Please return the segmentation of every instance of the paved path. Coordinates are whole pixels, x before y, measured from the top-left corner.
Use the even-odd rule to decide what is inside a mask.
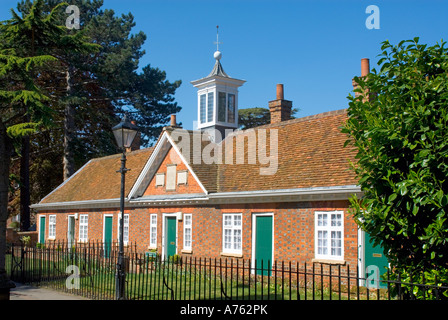
[[[79,296],[44,288],[27,285],[24,285],[19,283],[15,283],[17,288],[12,288],[10,294],[10,300],[88,300],[87,298]]]

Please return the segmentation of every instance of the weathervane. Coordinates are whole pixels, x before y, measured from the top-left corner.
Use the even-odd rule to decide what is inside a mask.
[[[222,44],[222,42],[219,42],[219,25],[216,26],[217,30],[217,40],[218,41],[214,42],[217,46],[217,51],[219,51],[219,44]]]

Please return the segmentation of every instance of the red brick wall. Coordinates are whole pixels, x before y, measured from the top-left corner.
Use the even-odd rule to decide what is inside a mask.
[[[166,190],[166,179],[167,165],[172,164],[176,164],[176,172],[184,170],[188,170],[187,167],[180,158],[175,150],[171,148],[164,160],[158,169],[157,173],[165,173],[165,186],[155,186],[155,175],[150,183],[147,189],[145,190],[144,195],[159,195],[174,194],[197,193],[202,193],[204,192],[197,182],[193,175],[189,171],[187,178],[187,184],[178,184],[176,179],[176,190]]]
[[[339,210],[344,212],[344,260],[352,266],[357,267],[357,226],[347,211],[348,201],[317,201],[313,202],[286,203],[248,204],[186,207],[168,207],[127,209],[124,213],[130,213],[130,242],[136,242],[138,251],[148,251],[150,223],[150,214],[154,213],[158,214],[157,242],[158,252],[162,252],[162,227],[163,213],[192,213],[192,222],[193,232],[192,253],[182,253],[183,243],[183,225],[184,219],[178,221],[178,254],[201,257],[222,258],[227,257],[222,255],[222,213],[243,213],[243,248],[242,259],[252,259],[252,213],[274,212],[274,259],[287,262],[311,262],[314,258],[314,217],[315,211],[332,211]],[[89,214],[89,223],[88,236],[90,241],[103,241],[103,214],[113,214],[113,239],[117,239],[118,215],[118,210],[78,210],[74,211],[57,212],[56,225],[56,240],[66,240],[67,230],[67,216],[76,212],[80,214]],[[77,242],[79,235],[79,219],[75,224],[75,239]],[[47,220],[46,232],[48,233],[48,219]],[[47,215],[53,213],[48,211]]]
[[[75,220],[75,242],[79,243],[79,215],[88,214],[88,241],[103,241],[103,219],[106,214],[113,214],[113,239],[117,240],[118,214],[118,210],[65,210],[63,211],[55,211],[38,214],[38,218],[43,215],[46,215],[45,237],[46,241],[67,241],[68,221],[68,216],[71,215],[78,214],[78,219]],[[49,216],[54,214],[56,215],[56,239],[48,239],[49,223]],[[37,219],[37,230],[40,231],[40,219]],[[125,214],[130,211],[125,210]]]

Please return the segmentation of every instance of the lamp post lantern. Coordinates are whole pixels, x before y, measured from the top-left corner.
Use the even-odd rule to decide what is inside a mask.
[[[118,260],[116,268],[116,300],[125,300],[125,282],[126,276],[124,266],[124,241],[123,237],[124,233],[124,199],[125,179],[125,175],[128,170],[126,167],[126,149],[131,147],[133,141],[138,132],[138,127],[130,122],[126,114],[125,114],[122,120],[119,124],[112,128],[118,147],[122,149],[121,166],[120,170],[116,171],[121,173],[121,181],[120,204],[121,219],[119,233],[119,249]]]

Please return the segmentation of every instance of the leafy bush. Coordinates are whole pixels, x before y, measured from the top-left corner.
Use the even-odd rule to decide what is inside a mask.
[[[425,274],[425,281],[435,280],[447,284],[448,253],[446,249],[448,242],[448,106],[448,54],[445,42],[431,46],[420,44],[418,38],[406,40],[393,47],[388,41],[383,42],[379,61],[380,71],[374,70],[365,78],[355,77],[357,97],[349,96],[348,119],[342,131],[350,136],[345,146],[353,146],[357,152],[354,168],[364,195],[361,200],[353,196],[351,203],[355,218],[362,229],[368,233],[376,245],[381,244],[390,263],[403,279],[410,279],[410,275]],[[418,297],[423,297],[418,289],[413,289]]]

